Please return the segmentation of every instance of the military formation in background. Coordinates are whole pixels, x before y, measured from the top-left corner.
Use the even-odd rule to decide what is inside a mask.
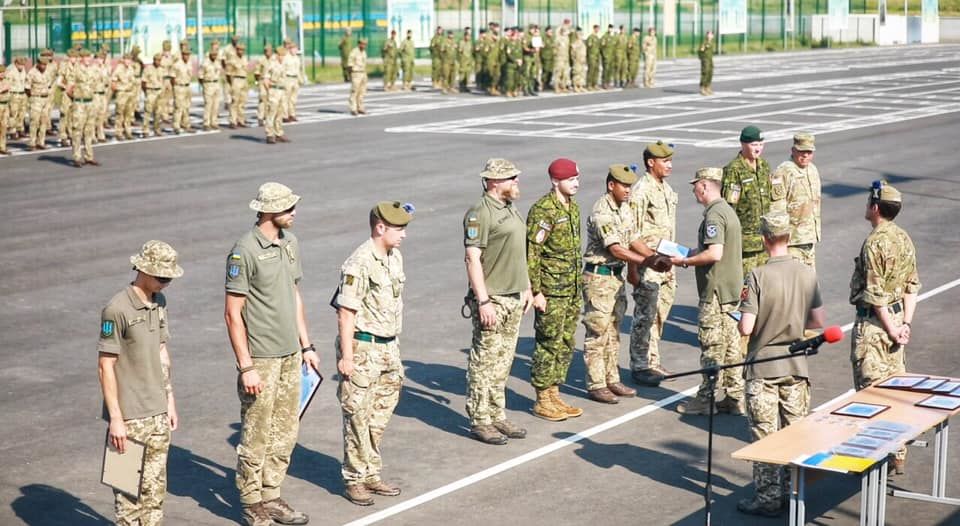
[[[163,41],[161,51],[145,63],[138,45],[115,61],[109,58],[110,49],[104,45],[95,53],[78,45],[68,51],[65,58],[56,61],[52,49],[42,50],[36,63],[29,69],[26,57],[17,57],[9,68],[0,64],[0,154],[10,155],[6,141],[24,139],[29,150],[44,150],[50,143],[73,148],[73,166],[97,165],[92,146],[106,141],[111,122],[113,139],[118,141],[165,135],[165,123],[174,134],[197,132],[190,119],[193,86],[198,83],[203,100],[202,130],[206,131],[220,129],[221,114],[226,113],[228,128],[249,127],[245,107],[250,86],[251,65],[242,42],[234,35],[224,48],[215,39],[206,55],[194,59],[188,43],[183,40],[175,54],[171,40]],[[297,121],[296,110],[298,93],[306,78],[297,45],[287,39],[274,50],[268,43],[264,56],[255,64],[252,72],[258,91],[257,124],[266,128],[266,143],[287,142],[281,123]],[[141,125],[139,134],[133,133],[138,114]],[[58,109],[59,117],[54,128],[53,109]]]

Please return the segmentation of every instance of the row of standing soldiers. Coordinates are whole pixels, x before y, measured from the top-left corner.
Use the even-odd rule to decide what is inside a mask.
[[[163,41],[161,52],[154,55],[151,63],[142,63],[139,46],[135,46],[115,64],[108,58],[109,50],[105,45],[95,54],[78,46],[69,50],[65,59],[57,61],[52,50],[43,50],[38,61],[29,69],[26,57],[18,57],[10,68],[0,66],[0,153],[9,154],[6,143],[8,135],[15,139],[26,138],[30,150],[46,149],[46,135],[52,131],[56,92],[60,90],[58,143],[73,146],[74,165],[95,164],[91,145],[106,141],[110,102],[114,101],[114,139],[134,139],[133,126],[137,109],[142,112],[142,138],[162,134],[161,123],[170,122],[174,133],[194,131],[189,119],[192,82],[200,81],[204,100],[203,129],[219,129],[219,104],[225,99],[231,128],[247,126],[244,108],[247,100],[249,65],[244,46],[235,35],[230,44],[221,49],[218,41],[214,41],[207,56],[200,65],[197,76],[188,43],[182,41],[179,53],[173,54],[171,41]],[[283,135],[278,123],[296,120],[297,89],[306,81],[295,44],[288,41],[274,53],[269,45],[253,70],[260,94],[257,116],[260,125],[268,124],[267,138]],[[275,111],[270,111],[270,97],[276,91]]]
[[[567,19],[555,32],[553,27],[547,26],[542,35],[538,25],[532,24],[525,30],[521,27],[507,28],[505,36],[501,36],[499,23],[492,22],[487,29],[481,29],[477,40],[473,41],[470,28],[465,28],[460,41],[455,41],[453,32],[438,27],[430,45],[434,86],[449,94],[456,91],[467,92],[471,74],[475,75],[476,87],[492,95],[504,94],[508,96],[533,95],[542,90],[552,89],[556,92],[582,92],[619,87],[635,87],[642,56],[645,64],[643,83],[645,87],[653,87],[657,56],[656,30],[651,27],[642,39],[640,28],[634,28],[631,35],[627,35],[622,24],[618,29],[609,24],[607,33],[600,35],[600,25],[595,25],[591,34],[584,39],[580,28],[573,28]]]

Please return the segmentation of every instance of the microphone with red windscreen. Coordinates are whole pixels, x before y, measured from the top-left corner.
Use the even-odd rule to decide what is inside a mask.
[[[815,350],[825,343],[834,343],[843,340],[843,330],[838,326],[831,326],[826,328],[822,334],[805,340],[799,340],[790,345],[789,350],[792,353],[810,350]]]

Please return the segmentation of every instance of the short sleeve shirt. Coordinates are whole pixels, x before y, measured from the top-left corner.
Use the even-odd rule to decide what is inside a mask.
[[[153,302],[143,302],[131,285],[115,295],[101,312],[100,331],[97,352],[117,356],[115,371],[117,380],[119,405],[124,420],[154,416],[167,411],[167,397],[160,359],[160,348],[169,338],[165,297],[158,293],[152,298]]]
[[[403,305],[402,296],[405,280],[402,255],[398,249],[394,249],[384,256],[376,254],[372,240],[368,240],[353,252],[341,267],[340,284],[336,301],[337,306],[347,308],[356,312],[355,328],[382,337],[394,337],[402,332],[402,313]]]
[[[769,258],[767,263],[752,270],[745,280],[746,294],[740,308],[741,312],[757,315],[756,323],[748,347],[748,360],[770,357],[788,353],[787,346],[795,341],[802,339],[810,310],[821,307],[823,303],[815,271],[792,257],[788,255]],[[746,379],[765,378],[775,378],[786,376],[809,377],[805,356],[798,355],[791,359],[761,363],[745,367]]]
[[[627,201],[617,206],[612,196],[608,192],[594,204],[590,215],[587,221],[587,241],[584,259],[585,263],[608,265],[622,263],[609,250],[610,245],[617,244],[628,247],[632,231],[630,227],[630,206]]]
[[[699,250],[703,251],[713,244],[723,244],[723,257],[716,263],[696,267],[696,278],[700,302],[706,302],[712,299],[713,294],[717,294],[721,304],[735,303],[739,301],[743,283],[740,222],[734,210],[722,199],[717,199],[707,206],[699,229],[698,238]]]
[[[257,358],[287,356],[300,350],[296,303],[297,286],[302,277],[302,270],[299,246],[296,237],[288,231],[282,230],[279,238],[275,241],[268,240],[259,229],[255,227],[237,241],[227,258],[225,288],[227,293],[241,295],[246,297],[242,315],[247,331],[248,345],[251,356]]]
[[[521,215],[513,204],[500,202],[486,193],[478,202],[468,210],[464,217],[464,247],[474,247],[482,249],[481,260],[487,292],[492,295],[507,295],[525,291],[530,285],[526,260],[526,225]]]

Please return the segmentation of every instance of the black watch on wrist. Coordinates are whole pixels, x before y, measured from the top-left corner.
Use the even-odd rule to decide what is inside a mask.
[[[301,349],[301,352],[304,353],[316,350],[314,345],[312,344],[307,347]]]

